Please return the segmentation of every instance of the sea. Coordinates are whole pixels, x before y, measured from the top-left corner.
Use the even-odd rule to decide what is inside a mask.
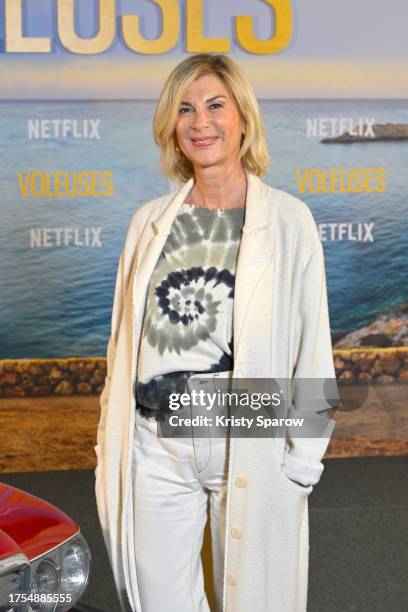
[[[152,122],[156,101],[51,101],[25,100],[21,101],[0,101],[0,247],[2,255],[0,270],[0,358],[53,358],[105,356],[110,327],[114,286],[118,261],[131,217],[144,202],[168,192],[173,186],[160,174],[159,151],[152,138]],[[299,198],[309,206],[316,223],[371,223],[374,241],[323,240],[329,303],[330,324],[333,334],[341,335],[366,325],[374,318],[396,305],[407,301],[408,237],[408,141],[382,141],[346,144],[322,144],[319,138],[307,138],[306,127],[308,118],[374,118],[376,123],[408,123],[408,100],[260,100],[259,104],[266,128],[271,164],[262,180]],[[19,178],[36,171],[52,174],[56,171],[112,171],[113,193],[108,197],[101,195],[81,197],[34,197],[23,193]],[[385,169],[386,187],[383,192],[317,193],[301,192],[295,170],[330,167],[344,168],[367,167]],[[99,139],[69,138],[28,139],[28,121],[37,119],[99,120]],[[100,246],[30,246],[30,231],[36,228],[68,227],[99,227]]]

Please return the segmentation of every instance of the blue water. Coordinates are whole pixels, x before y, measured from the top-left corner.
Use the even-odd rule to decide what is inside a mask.
[[[0,106],[0,155],[1,213],[0,244],[3,264],[0,269],[0,299],[2,318],[0,333],[0,358],[47,358],[106,355],[116,268],[130,218],[141,204],[168,191],[170,186],[157,169],[159,154],[150,134],[155,103],[148,101],[18,101],[1,101]],[[335,331],[356,329],[390,306],[407,300],[408,224],[408,142],[355,143],[351,145],[324,145],[306,137],[306,119],[312,117],[374,117],[377,123],[408,122],[408,101],[261,101],[260,105],[267,129],[272,165],[263,180],[300,198],[308,204],[317,222],[374,222],[374,242],[324,241],[331,327]],[[38,198],[21,196],[16,173],[38,170],[52,172],[60,169],[70,171],[112,170],[114,191],[112,197]],[[383,193],[303,194],[298,191],[295,169],[333,167],[386,167],[387,190]],[[102,140],[27,140],[27,120],[37,118],[99,118]],[[29,248],[30,227],[101,226],[102,248],[68,247]]]

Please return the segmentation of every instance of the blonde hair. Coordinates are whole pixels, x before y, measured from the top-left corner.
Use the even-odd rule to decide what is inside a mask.
[[[178,147],[176,132],[176,125],[181,101],[188,86],[196,79],[207,74],[215,74],[223,83],[233,98],[241,117],[246,124],[245,135],[241,143],[240,156],[242,166],[249,171],[259,176],[265,173],[269,165],[269,159],[264,126],[255,94],[249,81],[238,64],[229,57],[223,54],[214,54],[201,53],[190,56],[178,64],[169,75],[164,85],[158,101],[153,120],[153,135],[155,143],[159,146],[161,153],[159,164],[161,170],[168,179],[183,183],[194,175],[193,165]]]

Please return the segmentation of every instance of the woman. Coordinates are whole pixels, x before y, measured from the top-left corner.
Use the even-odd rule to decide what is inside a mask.
[[[323,415],[334,406],[322,389],[326,381],[335,381],[327,302],[323,252],[314,220],[307,206],[294,197],[259,180],[269,162],[258,105],[251,86],[237,64],[225,55],[198,54],[189,57],[174,68],[163,87],[154,118],[154,137],[161,150],[161,167],[167,177],[183,183],[177,189],[143,205],[133,216],[119,261],[107,358],[107,374],[101,400],[101,415],[97,435],[96,497],[100,521],[122,608],[139,612],[207,612],[209,608],[204,590],[200,553],[207,508],[210,503],[215,599],[217,612],[306,612],[308,561],[308,496],[322,475],[324,455],[335,423]],[[214,392],[218,378],[291,382],[291,413],[305,417],[315,434],[298,437],[290,427],[267,437],[202,437],[198,435],[177,439],[159,436],[158,423],[170,413],[166,393],[196,383],[196,377]],[[321,381],[321,394],[306,392],[305,380]]]

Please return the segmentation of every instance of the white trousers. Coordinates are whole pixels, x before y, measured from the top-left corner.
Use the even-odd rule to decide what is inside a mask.
[[[221,612],[222,608],[227,485],[229,448],[229,437],[219,438],[204,437],[180,438],[165,438],[157,435],[157,422],[145,420],[136,409],[135,430],[133,452],[134,533],[136,569],[142,612],[210,612],[205,590],[201,554],[208,507],[210,511],[215,604],[215,612]],[[216,386],[216,378],[230,377],[232,372],[222,372],[215,375],[195,375],[194,378],[204,377]]]

